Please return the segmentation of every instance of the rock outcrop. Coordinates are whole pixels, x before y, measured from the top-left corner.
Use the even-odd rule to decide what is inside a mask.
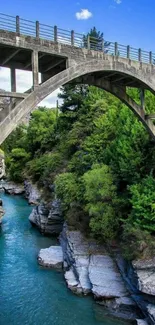
[[[60,201],[56,199],[52,201],[51,204],[45,205],[47,204],[43,203],[35,207],[32,211],[29,217],[29,221],[34,225],[37,227],[38,227],[42,234],[47,235],[59,235],[62,230],[63,224],[63,219],[61,211],[60,202]]]
[[[20,195],[24,194],[25,191],[23,186],[20,184],[16,184],[12,182],[7,182],[2,185],[3,187],[3,189],[6,194],[15,195]]]
[[[38,256],[38,263],[42,266],[46,267],[50,267],[58,269],[62,269],[63,263],[63,254],[61,246],[52,246],[50,247],[45,249],[41,249]]]
[[[26,180],[24,182],[25,196],[29,203],[30,204],[32,204],[36,205],[40,202],[41,196],[41,194],[36,185],[31,183],[30,181]]]
[[[138,284],[138,288],[145,301],[145,307],[149,316],[149,317],[152,322],[152,324],[155,324],[155,256],[154,258],[146,260],[139,260],[135,261],[132,263],[137,280]]]
[[[147,260],[142,260],[134,261],[133,264],[134,269],[137,275],[138,281],[138,287],[139,289],[142,293],[150,295],[155,296],[155,256],[154,258]]]
[[[4,214],[3,205],[3,203],[1,199],[0,200],[0,226],[2,222],[2,218]]]
[[[0,150],[0,179],[3,179],[5,176],[5,159],[4,154],[2,150]]]
[[[139,316],[137,307],[126,288],[125,284],[115,263],[104,247],[91,240],[84,238],[80,231],[69,231],[66,225],[65,225],[60,236],[60,242],[63,250],[64,258],[65,278],[68,286],[74,293],[83,294],[93,293],[95,300],[100,304],[110,309],[114,314],[121,315],[122,318],[135,319]]]
[[[148,322],[144,320],[140,319],[137,319],[137,325],[148,325]]]

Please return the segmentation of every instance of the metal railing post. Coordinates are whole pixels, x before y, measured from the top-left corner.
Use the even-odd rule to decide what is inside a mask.
[[[19,16],[16,16],[16,33],[20,34],[20,20]]]
[[[142,57],[142,53],[141,49],[138,49],[138,61],[142,62],[141,61]]]
[[[104,39],[102,39],[102,52],[104,52]]]
[[[36,21],[36,37],[39,38],[39,21]]]
[[[56,26],[49,26],[45,25],[46,27],[45,29],[38,21],[34,22],[30,22],[30,27],[27,29],[28,21],[22,19],[18,16],[8,16],[0,13],[0,30],[4,25],[4,30],[12,31],[16,32],[16,34],[20,36],[20,32],[26,35],[35,35],[37,39],[39,39],[41,32],[46,40],[46,31],[51,30],[51,40],[54,36],[54,42],[60,41],[60,37],[62,43],[78,47],[84,47],[90,50],[100,51],[104,53],[110,53],[114,56],[119,57],[119,56],[123,58],[125,57],[129,60],[133,60],[143,63],[141,62],[147,63],[151,65],[155,65],[155,55],[152,51],[148,52],[149,51],[144,51],[140,48],[136,49],[129,46],[125,46],[121,45],[116,42],[109,42],[110,48],[110,52],[108,49],[108,42],[105,42],[104,39],[98,39],[89,35],[86,37],[82,35],[78,37],[72,29],[71,32],[61,30]],[[47,32],[47,41],[49,35]],[[8,19],[10,20],[10,24],[8,23]],[[63,35],[66,35],[63,39]],[[12,27],[9,26],[14,26]]]
[[[127,58],[130,59],[130,46],[128,44],[127,49]]]
[[[153,61],[152,58],[152,51],[150,51],[149,54],[149,62],[152,66]]]
[[[90,50],[90,36],[88,34],[87,41],[87,49]]]
[[[54,42],[58,42],[58,33],[57,26],[54,26]]]
[[[118,44],[119,43],[115,42],[115,56],[118,56]]]
[[[71,33],[71,45],[74,46],[74,30],[72,30]]]

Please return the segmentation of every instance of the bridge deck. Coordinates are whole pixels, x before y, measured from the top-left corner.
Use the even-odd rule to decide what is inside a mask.
[[[38,39],[34,37],[21,35],[17,37],[17,33],[3,30],[0,30],[0,67],[7,67],[13,69],[19,69],[29,71],[33,71],[32,62],[32,53],[34,50],[38,51],[38,70],[42,75],[42,81],[44,81],[67,68],[67,61],[70,60],[74,61],[78,59],[79,62],[84,60],[88,61],[89,60],[93,61],[97,59],[103,59],[110,56],[109,53],[105,53],[100,51],[94,50],[88,50],[84,48],[74,47],[70,45],[56,42],[48,40]],[[117,83],[117,85],[130,87],[143,88],[147,89],[147,85],[143,86],[138,80],[126,74],[118,73],[109,71],[97,72],[97,70],[95,75],[99,78],[104,78],[109,81],[113,83]],[[124,62],[130,62],[137,64],[137,62],[126,58],[117,57]],[[144,66],[148,67],[152,65],[140,62]],[[84,77],[82,80],[78,82],[84,82]]]

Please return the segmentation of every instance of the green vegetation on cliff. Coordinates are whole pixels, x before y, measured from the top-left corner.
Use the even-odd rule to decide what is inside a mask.
[[[6,154],[7,171],[10,178],[15,181],[22,181],[25,177],[29,177],[50,192],[51,185],[54,184],[56,194],[61,200],[65,217],[71,226],[88,231],[101,240],[108,241],[120,237],[126,242],[129,238],[133,238],[134,245],[144,242],[144,247],[151,243],[152,248],[152,236],[155,232],[155,146],[143,126],[129,109],[117,99],[110,94],[91,86],[75,85],[68,85],[62,88],[61,96],[64,100],[60,112],[43,108],[33,112],[28,126],[19,126],[4,143],[3,148]],[[155,102],[154,96],[146,92],[146,106],[150,112],[154,108]],[[131,96],[138,102],[140,94],[135,90],[129,90]]]

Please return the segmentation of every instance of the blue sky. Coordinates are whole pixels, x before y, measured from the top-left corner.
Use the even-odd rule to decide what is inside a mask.
[[[0,11],[7,14],[15,15],[19,15],[24,18],[32,20],[38,20],[41,22],[52,25],[57,25],[62,28],[67,29],[73,29],[78,32],[87,32],[92,26],[96,26],[97,30],[103,31],[106,39],[112,41],[117,41],[122,44],[126,45],[129,44],[134,47],[138,48],[140,47],[147,50],[151,50],[155,51],[155,44],[154,40],[155,28],[155,0],[65,0],[6,0],[1,2]],[[81,9],[86,9],[93,15],[87,19],[79,20],[76,17],[76,13],[81,11]]]
[[[0,12],[6,14],[15,16],[18,15],[26,19],[35,21],[38,20],[44,24],[48,24],[52,26],[56,25],[64,29],[71,30],[73,29],[77,32],[82,33],[86,33],[94,26],[104,34],[105,39],[112,42],[116,41],[123,45],[130,45],[133,47],[155,52],[155,0],[64,0],[1,0]],[[32,83],[32,74],[18,70],[16,73],[17,77],[17,91],[23,92],[31,87]],[[9,69],[4,68],[0,70],[0,87],[6,90],[10,90],[10,73]],[[56,105],[57,94],[59,89],[44,100],[42,104],[51,107]]]

